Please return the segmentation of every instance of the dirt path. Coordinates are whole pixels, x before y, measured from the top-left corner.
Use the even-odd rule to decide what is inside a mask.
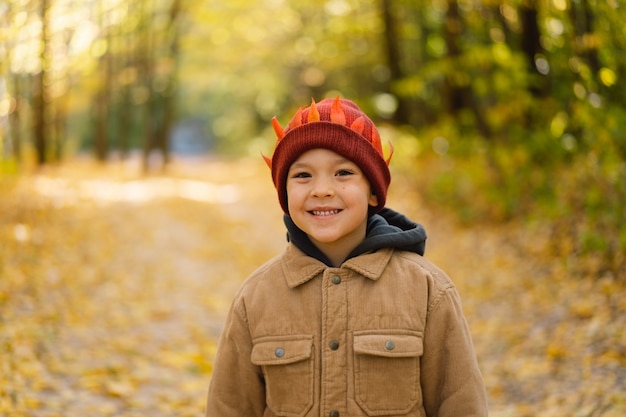
[[[101,167],[81,162],[22,179],[19,184],[1,182],[0,255],[0,416],[201,416],[216,342],[232,296],[248,273],[284,248],[284,227],[266,167],[259,160],[211,161],[176,163],[167,175],[141,177],[135,164],[119,164]],[[397,180],[388,204],[425,224],[429,233],[427,256],[445,269],[459,286],[490,396],[492,416],[622,416],[626,410],[625,379],[626,333],[626,296],[611,280],[572,283],[562,275],[562,264],[529,258],[524,233],[517,229],[464,229],[422,203],[416,192]]]
[[[167,176],[140,177],[135,166],[119,165],[95,169],[91,164],[65,167],[22,179],[19,185],[1,191],[10,197],[2,201],[0,290],[1,336],[0,416],[197,416],[201,414],[217,337],[230,302],[241,281],[261,262],[276,254],[282,246],[279,215],[260,208],[270,204],[259,197],[272,191],[255,180],[259,166],[249,170],[247,160],[227,163],[215,161],[208,164],[184,164],[174,168]]]

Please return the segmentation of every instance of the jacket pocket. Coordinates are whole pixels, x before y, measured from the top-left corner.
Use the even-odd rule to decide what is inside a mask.
[[[423,353],[423,340],[422,333],[410,331],[399,330],[381,331],[370,331],[354,332],[355,399],[361,408],[370,416],[380,416],[406,414],[414,408],[422,399],[420,383],[420,358]]]
[[[314,378],[313,337],[309,335],[290,335],[288,336],[276,336],[266,337],[255,340],[251,355],[251,363],[262,367],[266,386],[266,402],[271,411],[278,416],[291,417],[303,416],[312,407],[314,392],[313,382]]]

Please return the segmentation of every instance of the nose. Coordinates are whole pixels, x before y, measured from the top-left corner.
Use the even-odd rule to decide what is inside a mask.
[[[311,189],[311,195],[318,198],[329,197],[334,195],[334,189],[332,179],[322,176],[323,177],[318,177],[314,180],[313,185]]]

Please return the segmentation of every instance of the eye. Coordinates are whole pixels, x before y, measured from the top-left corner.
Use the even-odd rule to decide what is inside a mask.
[[[311,177],[311,174],[307,172],[302,171],[300,172],[296,172],[291,175],[291,178],[307,178]]]
[[[341,169],[337,171],[336,175],[339,176],[346,176],[353,175],[354,173],[354,171],[347,169]]]

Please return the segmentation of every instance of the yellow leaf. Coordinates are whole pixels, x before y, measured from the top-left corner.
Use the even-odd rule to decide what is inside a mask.
[[[129,397],[135,393],[135,387],[128,381],[111,381],[106,383],[105,390],[107,394],[114,397],[125,398]]]

